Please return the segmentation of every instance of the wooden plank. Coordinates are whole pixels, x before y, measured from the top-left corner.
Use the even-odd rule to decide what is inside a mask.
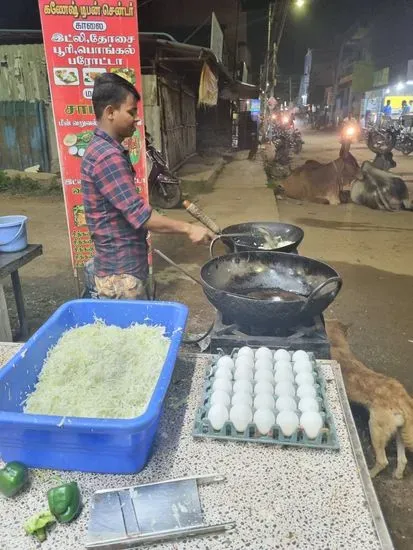
[[[12,334],[9,317],[7,305],[4,292],[3,286],[0,282],[0,342],[12,342]]]

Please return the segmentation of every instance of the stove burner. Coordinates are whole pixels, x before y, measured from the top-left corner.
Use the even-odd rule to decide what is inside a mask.
[[[282,348],[290,350],[294,350],[303,349],[307,351],[312,351],[318,359],[330,359],[330,345],[326,333],[324,325],[324,318],[320,316],[307,323],[297,327],[279,328],[272,330],[236,324],[230,324],[223,319],[221,313],[217,311],[217,316],[215,322],[214,327],[211,333],[211,352],[216,354],[220,348],[226,353],[230,353],[233,348],[248,345],[256,347],[265,346],[272,348]]]

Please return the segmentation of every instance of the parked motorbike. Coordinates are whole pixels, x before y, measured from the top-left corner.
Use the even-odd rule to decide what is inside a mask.
[[[174,175],[169,168],[167,161],[159,151],[154,147],[150,134],[146,133],[146,155],[149,193],[152,204],[161,208],[169,209],[177,207],[181,202],[182,195],[179,178]]]
[[[375,153],[382,154],[390,152],[394,147],[396,143],[398,137],[400,133],[400,129],[397,125],[390,123],[391,124],[386,124],[379,127],[375,126],[371,128],[368,133],[367,139],[367,143],[368,147],[371,151]]]
[[[396,138],[395,146],[394,147],[397,151],[401,152],[406,156],[413,152],[413,136],[406,128],[401,128]]]

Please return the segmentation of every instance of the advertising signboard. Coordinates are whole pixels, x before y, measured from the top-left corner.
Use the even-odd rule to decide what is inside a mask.
[[[82,200],[80,181],[81,160],[93,135],[95,120],[91,99],[95,79],[104,72],[114,73],[128,80],[141,90],[141,75],[138,34],[137,0],[39,0],[43,36],[54,117],[69,235],[72,263],[75,273],[95,252],[87,229]],[[148,200],[145,158],[145,139],[142,101],[139,105],[139,122],[136,132],[127,144],[135,170],[137,190]]]

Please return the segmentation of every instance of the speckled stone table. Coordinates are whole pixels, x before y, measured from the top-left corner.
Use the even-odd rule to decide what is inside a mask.
[[[80,485],[85,505],[82,515],[74,524],[58,526],[41,546],[42,550],[76,550],[84,548],[89,516],[89,500],[93,491],[191,475],[218,473],[226,476],[226,482],[200,487],[200,496],[206,524],[235,520],[237,528],[227,534],[185,540],[150,546],[158,550],[220,550],[224,549],[247,550],[299,549],[304,550],[389,550],[393,548],[366,466],[346,397],[339,367],[333,362],[323,362],[322,367],[327,383],[327,393],[340,441],[340,451],[327,451],[194,439],[191,434],[196,410],[201,397],[205,370],[211,359],[209,355],[182,355],[178,361],[157,436],[153,456],[148,465],[140,474],[129,476],[99,475],[43,470],[32,470],[32,488],[13,499],[0,499],[0,550],[30,550],[40,547],[29,537],[25,536],[22,525],[30,515],[47,508],[46,491],[61,481],[76,480]],[[0,345],[0,364],[4,362],[18,349],[18,345]]]

